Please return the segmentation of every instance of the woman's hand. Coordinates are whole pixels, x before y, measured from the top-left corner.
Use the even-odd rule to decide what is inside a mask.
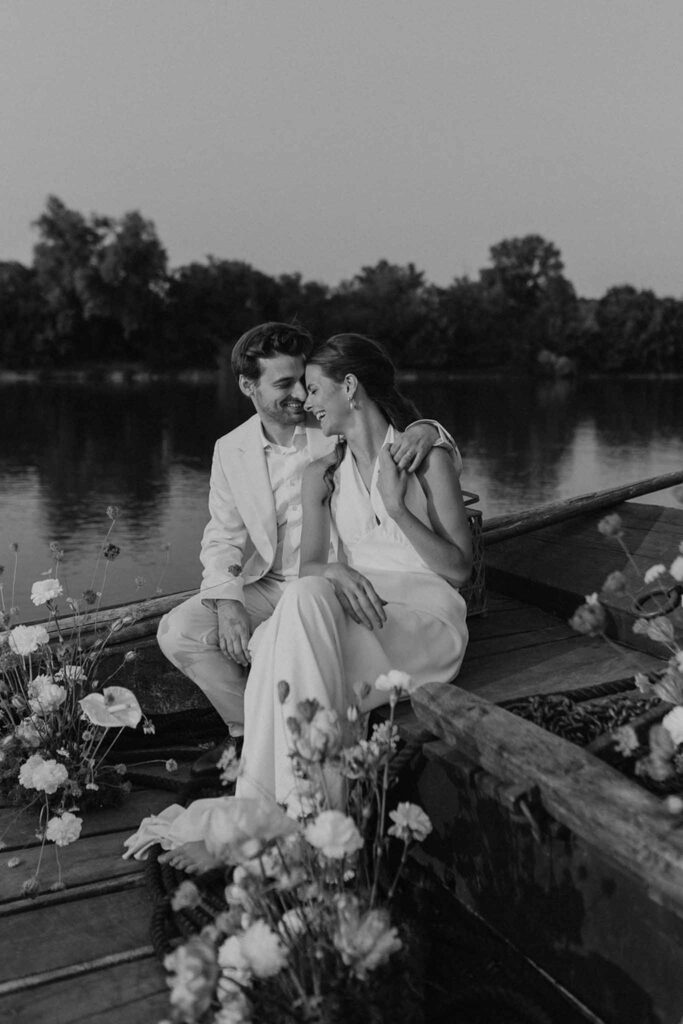
[[[392,456],[389,446],[384,446],[379,453],[379,469],[377,485],[381,497],[389,516],[394,519],[405,510],[405,497],[408,480],[408,473],[405,469],[399,470]]]
[[[385,602],[381,599],[368,579],[352,568],[342,563],[332,563],[325,567],[323,576],[332,583],[337,597],[345,612],[354,621],[372,630],[382,627],[387,617],[384,608]]]

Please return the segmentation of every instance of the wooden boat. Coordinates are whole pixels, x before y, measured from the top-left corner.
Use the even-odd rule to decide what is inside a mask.
[[[442,904],[463,905],[508,945],[545,988],[562,994],[553,1021],[586,1020],[617,1024],[680,1024],[683,1007],[683,834],[658,797],[591,752],[544,730],[501,706],[515,698],[589,688],[663,666],[658,648],[629,631],[635,615],[626,601],[614,599],[608,611],[615,646],[573,632],[565,618],[615,568],[629,575],[675,556],[683,531],[683,511],[633,503],[628,499],[683,483],[683,472],[485,523],[488,614],[470,619],[470,645],[458,684],[425,686],[400,716],[404,736],[420,754],[415,772],[405,774],[400,785],[427,810],[435,827],[413,864],[423,883],[432,886]],[[0,825],[9,827],[0,875],[0,908],[4,953],[0,976],[0,1019],[35,1024],[150,1022],[166,1016],[166,984],[148,938],[150,911],[142,863],[121,860],[121,845],[143,816],[172,803],[173,793],[151,786],[138,789],[121,808],[90,815],[80,840],[60,853],[67,889],[53,892],[46,889],[57,876],[48,857],[42,875],[46,890],[32,900],[19,895],[20,881],[29,875],[40,850],[28,823],[10,822],[14,811],[0,808]],[[187,594],[148,601],[118,634],[115,655],[136,649],[127,681],[152,717],[184,712],[189,719],[207,706],[195,689],[160,657],[154,637],[159,617]],[[596,523],[605,510],[619,510],[635,561],[630,566],[617,546],[597,533]],[[102,612],[109,619],[124,617],[126,607]],[[15,870],[5,866],[12,855],[22,862]]]

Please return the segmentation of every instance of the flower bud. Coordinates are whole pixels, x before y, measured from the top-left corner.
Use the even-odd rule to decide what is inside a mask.
[[[289,683],[285,680],[280,680],[277,685],[278,698],[280,703],[283,704],[285,703],[288,697],[290,692],[290,688]]]
[[[37,895],[40,889],[38,880],[35,876],[24,881],[21,887],[22,894],[25,896],[33,897]]]

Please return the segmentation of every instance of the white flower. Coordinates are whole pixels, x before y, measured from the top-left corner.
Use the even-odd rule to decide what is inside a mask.
[[[600,600],[599,596],[597,592],[592,592],[594,593],[585,596],[585,603],[589,605],[596,606],[600,606]]]
[[[337,712],[324,708],[318,708],[310,722],[300,723],[300,733],[292,740],[295,752],[308,761],[321,761],[334,756],[342,747],[342,735]]]
[[[395,952],[403,947],[396,929],[391,926],[388,913],[384,908],[370,910],[361,917],[357,901],[352,898],[342,898],[339,905],[339,924],[333,938],[344,963],[352,967],[353,972],[359,979],[363,979],[367,973],[386,961]]]
[[[661,724],[668,732],[674,744],[677,746],[683,742],[683,706],[678,705],[663,717]]]
[[[252,974],[259,978],[266,978],[277,974],[285,965],[287,961],[287,953],[279,937],[264,920],[256,920],[238,937],[242,954]]]
[[[58,846],[65,846],[70,844],[78,839],[80,835],[82,827],[82,819],[70,812],[66,811],[60,816],[55,816],[48,820],[46,831],[46,837],[49,841],[53,841]]]
[[[307,920],[310,915],[305,906],[290,908],[282,916],[278,925],[278,931],[286,940],[296,936],[304,932],[307,926]]]
[[[305,827],[305,838],[314,847],[321,850],[326,857],[339,859],[354,853],[362,847],[364,843],[363,839],[354,822],[351,818],[336,810],[327,810],[320,813],[315,820]]]
[[[394,823],[388,830],[388,834],[392,835],[407,842],[412,839],[421,842],[432,832],[432,824],[427,814],[417,805],[407,802],[398,803],[396,810],[390,812],[389,816]]]
[[[31,591],[31,600],[37,606],[45,604],[58,598],[63,592],[63,588],[58,579],[51,578],[34,582]]]
[[[88,720],[94,724],[106,728],[128,726],[134,728],[139,722],[142,716],[142,711],[135,695],[129,690],[122,687],[113,686],[105,687],[101,693],[91,693],[79,701],[81,707]]]
[[[657,564],[650,567],[644,574],[644,582],[647,584],[653,583],[657,579],[666,572],[666,567],[662,564]]]
[[[37,651],[39,646],[49,643],[49,635],[44,626],[27,626],[19,625],[10,630],[9,643],[10,648],[16,653],[22,656],[26,656]]]
[[[19,774],[19,781],[23,788],[41,790],[48,794],[52,794],[68,780],[68,773],[65,767],[53,759],[45,760],[40,754],[34,754],[21,766]]]
[[[193,908],[197,906],[201,899],[199,891],[195,883],[186,879],[178,887],[171,898],[171,904],[173,911],[177,911],[184,908]]]
[[[65,688],[51,681],[50,677],[42,675],[34,678],[29,685],[29,691],[31,695],[29,702],[31,709],[35,714],[46,715],[56,710],[66,700],[67,694]]]
[[[679,582],[683,582],[683,555],[679,555],[672,563],[669,570],[671,576]]]
[[[388,673],[379,675],[375,681],[375,689],[382,691],[390,691],[395,689],[409,693],[412,686],[412,679],[410,675],[401,671],[392,669]]]
[[[239,936],[233,935],[226,939],[219,949],[217,959],[219,967],[222,969],[224,976],[242,985],[248,985],[252,979],[248,961],[243,952]]]

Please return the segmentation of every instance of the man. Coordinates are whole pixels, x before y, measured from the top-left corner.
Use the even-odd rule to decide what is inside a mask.
[[[331,451],[335,440],[324,437],[314,420],[309,422],[303,406],[307,396],[304,384],[305,359],[314,346],[310,334],[297,326],[270,322],[250,329],[237,341],[232,354],[232,367],[242,392],[252,400],[256,414],[216,442],[211,472],[209,502],[210,520],[204,531],[200,556],[204,568],[200,592],[162,617],[157,638],[164,655],[202,690],[235,737],[243,734],[243,698],[250,659],[248,643],[256,627],[271,615],[287,583],[298,577],[301,524],[301,482],[306,465]],[[424,420],[410,426],[391,449],[398,467],[414,471],[432,446],[445,440],[439,427]],[[356,617],[341,589],[337,596],[349,615]],[[211,768],[220,754],[220,749],[200,767]],[[372,616],[371,608],[359,610],[361,615]]]

